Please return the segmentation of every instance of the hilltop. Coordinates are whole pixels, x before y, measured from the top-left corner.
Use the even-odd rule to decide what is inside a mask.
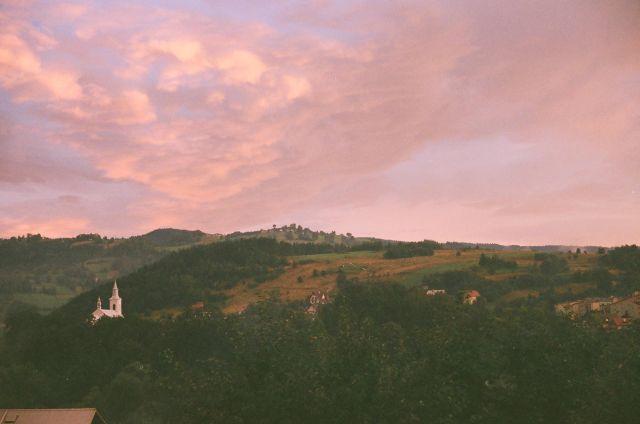
[[[223,236],[219,234],[208,234],[198,230],[193,231],[180,229],[166,228],[161,228],[133,238],[139,238],[150,243],[151,244],[162,249],[176,249],[182,247],[186,247],[197,244],[205,244],[217,241],[223,238]]]
[[[343,245],[348,245],[348,246],[379,241],[380,242],[391,243],[394,241],[380,239],[372,237],[354,237],[351,233],[341,234],[332,231],[326,232],[321,230],[315,231],[303,226],[294,223],[278,227],[274,224],[272,228],[243,232],[234,232],[229,234],[224,237],[225,240],[230,240],[254,238],[270,238],[279,241],[283,241],[291,243],[305,243],[320,244]]]

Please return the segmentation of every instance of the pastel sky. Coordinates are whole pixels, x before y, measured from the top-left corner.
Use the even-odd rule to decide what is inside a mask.
[[[2,237],[30,233],[62,237],[90,231],[111,236],[139,234],[163,226],[225,233],[295,222],[311,228],[405,240],[434,239],[529,244],[616,244],[640,242],[640,1],[598,1],[335,1],[99,0],[80,2],[0,0],[0,233]]]

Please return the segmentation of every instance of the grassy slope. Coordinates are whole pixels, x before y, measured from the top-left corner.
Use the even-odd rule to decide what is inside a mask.
[[[224,292],[229,297],[224,312],[231,313],[241,311],[250,304],[277,295],[282,301],[297,301],[306,299],[314,289],[330,292],[335,289],[337,272],[340,268],[350,278],[357,278],[361,280],[380,280],[397,282],[411,286],[420,285],[424,275],[449,271],[473,269],[477,273],[497,283],[507,278],[520,274],[525,274],[530,266],[534,264],[534,252],[529,251],[481,250],[468,250],[457,256],[455,250],[437,250],[434,256],[406,258],[389,260],[382,257],[382,252],[360,252],[310,255],[291,258],[297,265],[290,265],[279,278],[257,285],[245,283]],[[477,268],[477,264],[481,253],[496,255],[504,259],[515,260],[518,264],[518,270],[498,272],[490,275]],[[590,254],[570,259],[569,264],[571,271],[588,269],[597,259],[596,255]],[[527,296],[530,292],[514,294],[514,298]],[[313,277],[313,270],[326,274]],[[298,277],[302,277],[302,282],[298,282]]]

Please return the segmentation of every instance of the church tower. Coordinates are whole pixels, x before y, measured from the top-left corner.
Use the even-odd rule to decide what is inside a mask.
[[[114,318],[123,318],[124,316],[122,313],[122,299],[120,298],[117,284],[114,280],[114,283],[112,291],[112,295],[109,299],[109,309],[102,309],[102,302],[99,296],[96,303],[96,309],[91,315],[90,322],[94,324],[103,317]]]
[[[114,281],[114,285],[112,291],[112,295],[109,300],[109,309],[114,312],[116,316],[122,316],[122,300],[119,295],[118,291],[117,282]]]

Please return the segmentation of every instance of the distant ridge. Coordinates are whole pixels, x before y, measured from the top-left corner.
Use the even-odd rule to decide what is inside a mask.
[[[340,234],[335,231],[325,231],[321,230],[317,231],[293,223],[279,227],[273,226],[272,228],[255,230],[246,232],[237,231],[224,236],[224,240],[233,240],[255,238],[268,238],[291,243],[302,243],[325,244],[337,245],[342,244],[350,246],[370,242],[379,242],[390,243],[393,241],[380,239],[372,237],[355,237],[350,233]]]
[[[350,233],[342,234],[335,231],[313,230],[306,227],[293,223],[278,227],[274,225],[270,228],[247,231],[237,231],[226,234],[216,233],[212,234],[197,230],[191,230],[171,228],[159,228],[144,234],[128,237],[119,237],[111,238],[103,237],[98,234],[80,234],[76,237],[54,238],[49,238],[36,234],[23,235],[4,239],[0,237],[0,242],[18,239],[43,240],[65,240],[77,242],[98,242],[102,240],[121,243],[127,241],[142,240],[157,248],[166,249],[185,247],[198,244],[204,244],[224,240],[232,240],[258,238],[269,238],[292,243],[336,244],[355,245],[369,242],[400,243],[404,240],[394,240],[363,236],[355,237]],[[603,246],[588,245],[504,245],[496,243],[448,241],[441,243],[444,248],[453,249],[469,249],[477,247],[484,249],[503,250],[528,250],[546,252],[559,252],[574,251],[579,248],[590,253],[596,252]]]
[[[595,253],[604,247],[600,246],[587,245],[589,246],[574,245],[504,245],[493,243],[481,243],[459,242],[448,242],[443,243],[443,248],[454,249],[467,249],[476,248],[497,250],[536,251],[549,253],[558,252],[576,251],[578,249],[584,252],[591,253]]]
[[[214,235],[205,233],[199,230],[188,230],[169,228],[160,228],[138,237],[142,238],[155,246],[180,246],[196,244],[215,241],[223,237],[222,235],[216,234]]]

